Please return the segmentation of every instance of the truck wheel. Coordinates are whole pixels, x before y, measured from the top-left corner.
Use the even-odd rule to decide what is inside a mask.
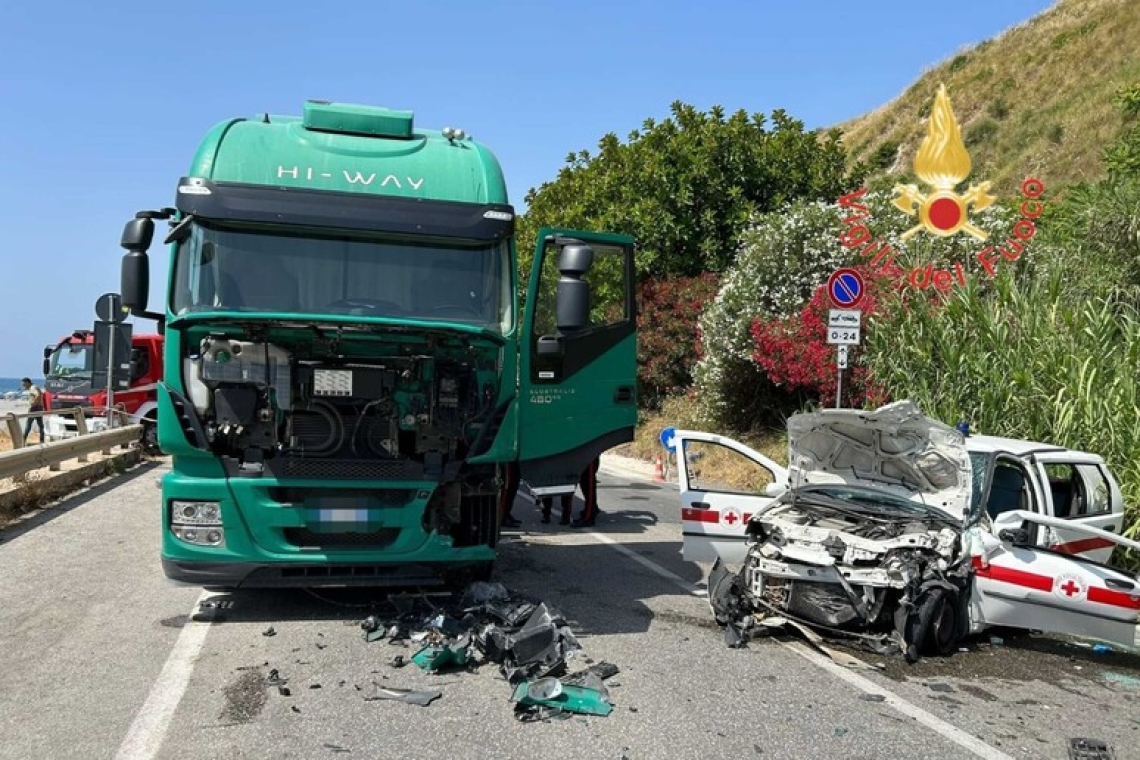
[[[929,653],[946,656],[954,652],[959,639],[957,595],[942,588],[932,588],[926,595],[917,610],[918,622],[916,639],[922,649]]]
[[[153,455],[162,454],[158,444],[157,429],[157,425],[154,421],[144,419],[142,422],[143,428],[141,445],[145,453]]]

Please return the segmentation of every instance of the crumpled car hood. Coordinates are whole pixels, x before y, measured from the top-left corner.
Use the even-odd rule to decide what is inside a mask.
[[[788,420],[789,448],[789,485],[791,489],[818,483],[846,483],[887,489],[911,499],[940,509],[952,517],[964,521],[969,509],[971,496],[971,465],[963,435],[953,428],[923,415],[914,402],[905,400],[892,403],[873,411],[847,409],[825,410],[794,415]]]

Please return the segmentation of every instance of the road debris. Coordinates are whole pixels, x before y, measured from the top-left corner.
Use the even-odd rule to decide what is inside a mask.
[[[1085,738],[1070,738],[1069,753],[1070,760],[1114,760],[1115,754],[1111,747],[1106,743],[1100,740]]]
[[[380,686],[374,683],[374,693],[370,696],[363,697],[365,701],[375,701],[379,700],[398,701],[423,707],[429,706],[435,700],[442,696],[442,692],[438,690],[413,691],[413,690]]]
[[[388,663],[392,668],[403,668],[410,662],[431,674],[475,669],[487,663],[498,665],[500,674],[515,688],[513,698],[520,721],[546,720],[570,714],[608,715],[613,706],[604,681],[619,672],[616,666],[602,661],[566,677],[567,663],[582,648],[563,615],[547,603],[515,595],[499,583],[475,582],[456,597],[432,600],[425,595],[404,594],[389,598],[389,614],[377,610],[359,623],[365,640],[371,642],[386,638],[390,643],[405,646],[414,641],[417,647],[413,656],[397,655]],[[407,690],[387,688],[366,699],[401,699]]]

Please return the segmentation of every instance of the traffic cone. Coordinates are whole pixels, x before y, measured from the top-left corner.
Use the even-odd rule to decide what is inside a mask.
[[[654,481],[659,482],[665,482],[663,467],[662,457],[659,453],[656,458],[654,478]]]

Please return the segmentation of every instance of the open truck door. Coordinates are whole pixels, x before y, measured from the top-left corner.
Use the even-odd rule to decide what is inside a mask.
[[[519,459],[521,476],[538,496],[573,492],[585,467],[607,449],[633,439],[637,419],[636,386],[637,373],[634,240],[628,236],[545,228],[539,232],[528,290],[522,328],[519,388]]]
[[[746,528],[751,516],[770,505],[787,487],[788,475],[787,470],[744,444],[716,434],[679,430],[675,432],[675,450],[678,454],[678,471],[683,537],[683,557],[686,561],[713,562],[719,557],[728,565],[740,566],[747,555]],[[739,481],[736,485],[712,481],[703,471],[707,464],[719,459],[725,471],[733,472]]]
[[[992,534],[978,527],[982,553],[974,558],[973,592],[971,596],[971,619],[985,626],[1007,626],[1103,640],[1131,647],[1140,645],[1140,577],[1084,557],[1030,544],[1029,524],[1081,533],[1087,538],[1100,538],[1114,544],[1140,551],[1140,544],[1098,528],[1022,510],[1003,513],[993,521]]]

